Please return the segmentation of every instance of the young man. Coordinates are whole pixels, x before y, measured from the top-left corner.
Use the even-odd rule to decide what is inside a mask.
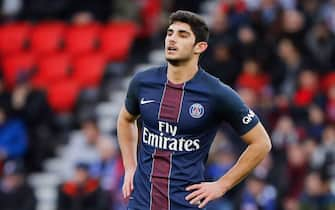
[[[199,55],[206,50],[209,32],[207,26],[199,16],[187,11],[177,11],[170,16],[170,22],[165,41],[165,54],[168,64],[136,74],[129,87],[125,103],[120,113],[118,121],[118,134],[125,170],[125,176],[123,188],[124,197],[129,199],[129,210],[190,210],[202,208],[210,201],[222,196],[245,177],[265,156],[269,152],[271,145],[268,135],[255,114],[243,103],[238,95],[230,88],[208,74],[198,66]],[[204,167],[212,141],[222,121],[228,122],[241,136],[248,146],[232,169],[215,182],[204,182]],[[137,147],[137,130],[134,122],[140,117],[142,127],[139,147]]]

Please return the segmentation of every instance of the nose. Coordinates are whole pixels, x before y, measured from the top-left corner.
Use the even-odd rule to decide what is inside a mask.
[[[168,43],[168,44],[172,44],[176,43],[176,36],[173,34],[169,36],[168,35],[166,39]]]

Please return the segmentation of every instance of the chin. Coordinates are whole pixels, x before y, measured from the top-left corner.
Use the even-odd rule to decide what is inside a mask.
[[[172,65],[177,66],[178,66],[182,63],[182,59],[174,58],[172,58],[166,57],[166,61]]]

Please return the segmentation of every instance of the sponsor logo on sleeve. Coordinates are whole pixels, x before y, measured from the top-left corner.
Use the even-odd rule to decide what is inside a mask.
[[[255,114],[250,108],[249,111],[247,115],[242,118],[242,119],[243,124],[247,124],[246,125],[250,123],[256,115]]]

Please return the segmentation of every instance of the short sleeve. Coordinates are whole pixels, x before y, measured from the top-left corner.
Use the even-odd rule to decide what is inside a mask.
[[[220,116],[220,120],[224,120],[229,124],[237,131],[239,135],[243,135],[253,128],[259,121],[257,116],[242,100],[240,96],[234,90],[228,86],[220,83],[220,88],[217,88],[217,106],[218,116]]]
[[[128,112],[133,115],[136,116],[140,114],[138,94],[139,86],[139,80],[138,75],[139,74],[135,75],[131,81],[127,91],[127,93],[125,101],[125,106]]]

